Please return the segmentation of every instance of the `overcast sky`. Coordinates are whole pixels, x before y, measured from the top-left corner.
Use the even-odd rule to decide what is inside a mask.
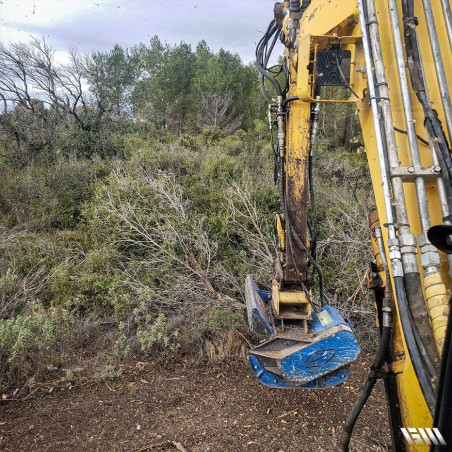
[[[221,47],[239,54],[246,63],[254,60],[254,47],[273,16],[273,0],[226,1],[210,0],[173,0],[169,1],[149,0],[0,0],[0,40],[5,43],[29,40],[31,36],[38,37],[43,36],[57,50],[63,52],[73,45],[81,52],[110,49],[117,43],[125,48],[140,43],[147,43],[152,35],[157,35],[172,45],[184,41],[195,46],[201,39],[205,39],[210,48],[216,51]],[[64,54],[59,52],[60,58],[64,58]]]

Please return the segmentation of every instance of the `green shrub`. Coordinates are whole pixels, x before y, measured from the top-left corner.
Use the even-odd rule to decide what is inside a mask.
[[[215,310],[209,323],[210,328],[228,331],[237,330],[239,326],[243,324],[243,316],[240,312],[236,311],[232,311],[227,309],[219,309]]]
[[[30,165],[21,171],[14,168],[6,169],[4,176],[0,180],[0,214],[4,223],[11,227],[19,225],[27,225],[37,229],[46,230],[50,227],[62,229],[74,227],[80,220],[81,205],[90,198],[94,181],[101,179],[109,173],[109,167],[103,162],[93,162],[69,158],[59,160],[55,163],[50,165]]]
[[[29,302],[26,311],[9,319],[0,319],[0,387],[5,388],[11,381],[20,382],[32,377],[39,377],[45,372],[46,366],[59,359],[59,349],[58,345],[64,339],[73,320],[72,316],[66,310],[54,308],[46,309],[38,302]]]
[[[142,352],[147,353],[154,349],[175,351],[181,346],[177,342],[177,338],[179,334],[178,330],[172,331],[173,332],[168,331],[168,327],[165,316],[161,312],[154,321],[146,323],[137,329],[136,336]]]

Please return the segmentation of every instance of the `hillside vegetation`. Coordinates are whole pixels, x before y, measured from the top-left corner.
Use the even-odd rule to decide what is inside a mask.
[[[109,52],[83,55],[72,49],[68,65],[56,64],[52,48],[45,41],[0,46],[0,97],[4,105],[0,117],[0,370],[0,391],[53,378],[73,384],[83,375],[108,379],[121,376],[118,364],[126,358],[152,356],[162,362],[174,357],[207,361],[241,354],[250,338],[242,316],[243,280],[249,272],[263,288],[270,285],[272,260],[276,254],[273,219],[280,206],[273,179],[273,158],[266,121],[266,105],[258,90],[257,76],[252,65],[244,65],[237,55],[224,50],[214,53],[202,41],[195,50],[185,43],[172,47],[155,38],[126,51],[118,46]],[[364,155],[358,154],[351,144],[359,136],[352,107],[333,106],[322,109],[320,124],[321,130],[315,153],[315,178],[320,238],[317,251],[326,276],[327,300],[343,309],[359,327],[365,326],[364,338],[373,322],[364,276],[369,259],[367,213],[373,201]]]

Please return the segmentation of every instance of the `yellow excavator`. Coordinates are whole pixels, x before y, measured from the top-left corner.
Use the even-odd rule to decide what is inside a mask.
[[[369,287],[374,291],[380,341],[369,375],[345,423],[339,449],[348,450],[354,425],[378,378],[384,379],[394,450],[452,450],[452,352],[450,304],[452,265],[452,110],[450,94],[452,87],[452,16],[449,0],[292,0],[274,4],[273,18],[256,49],[256,63],[263,93],[269,99],[269,120],[275,157],[276,178],[281,200],[281,212],[276,218],[280,254],[274,261],[274,276],[270,290],[261,290],[248,275],[245,284],[247,318],[251,330],[263,340],[248,353],[253,374],[265,385],[278,388],[316,389],[337,385],[349,379],[350,366],[360,352],[351,324],[334,307],[325,305],[322,270],[316,259],[317,222],[315,215],[315,189],[312,176],[312,154],[318,126],[319,111],[327,103],[353,103],[358,113],[374,192],[376,209],[369,214],[370,234],[374,257],[369,274]],[[284,44],[284,62],[270,67],[271,54],[279,39]]]

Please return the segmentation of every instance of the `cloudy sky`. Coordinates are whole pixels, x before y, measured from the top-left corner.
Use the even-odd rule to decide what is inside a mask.
[[[38,37],[44,36],[58,52],[61,58],[69,47],[76,46],[79,51],[107,50],[117,43],[124,47],[129,47],[142,42],[146,44],[151,36],[156,35],[172,45],[184,41],[195,46],[201,39],[205,39],[211,49],[217,50],[221,47],[239,53],[245,63],[254,60],[254,48],[272,17],[273,0],[249,0],[245,2],[236,0],[223,1],[217,0],[79,0],[0,0],[0,40],[5,43],[29,40],[31,36]]]

